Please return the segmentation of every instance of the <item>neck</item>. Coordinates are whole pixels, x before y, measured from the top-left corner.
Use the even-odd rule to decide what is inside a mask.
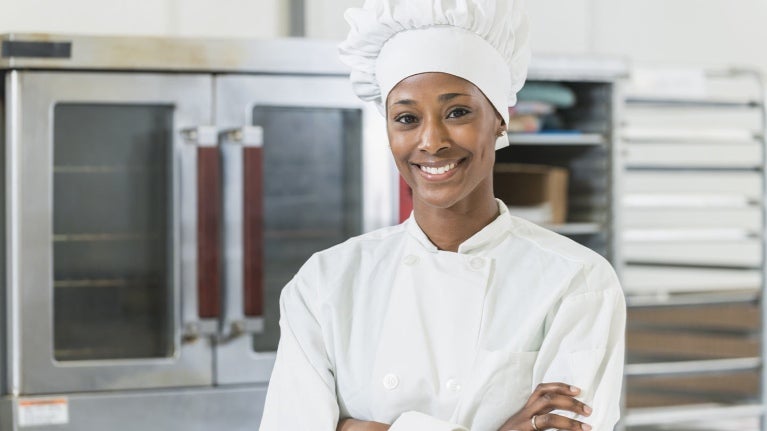
[[[431,206],[419,199],[414,199],[414,216],[419,226],[433,243],[441,250],[456,252],[460,244],[478,232],[493,221],[499,214],[498,205],[492,194],[481,199],[477,202],[461,202],[447,208],[442,208]]]

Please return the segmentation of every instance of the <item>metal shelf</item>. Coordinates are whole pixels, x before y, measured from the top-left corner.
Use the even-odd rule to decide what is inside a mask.
[[[54,280],[53,284],[54,288],[115,288],[140,285],[153,284],[160,284],[159,279],[152,279],[142,278],[138,279],[120,278],[105,278],[95,279],[64,279]]]
[[[761,416],[765,408],[758,403],[728,406],[717,404],[701,404],[684,406],[666,407],[641,408],[631,409],[628,414],[624,417],[624,425],[629,426],[637,426],[711,420],[731,418],[741,419],[745,417],[752,417]]]
[[[604,232],[605,228],[602,224],[598,223],[581,222],[581,223],[550,224],[543,224],[542,226],[548,229],[563,235],[583,235],[598,234]]]
[[[648,108],[689,108],[712,109],[720,109],[724,108],[751,109],[760,108],[762,105],[761,101],[756,100],[718,99],[688,98],[667,98],[669,99],[634,96],[628,96],[626,99],[627,107]]]
[[[754,303],[759,301],[760,293],[757,291],[750,292],[724,292],[702,293],[689,293],[674,295],[666,294],[635,296],[627,295],[626,300],[627,306],[631,308],[648,307],[675,307],[698,306],[721,304]]]
[[[624,230],[623,241],[651,242],[695,241],[727,241],[753,239],[757,239],[761,237],[761,232],[754,232],[747,229],[737,228],[696,228],[684,229],[680,228],[670,229],[651,229],[633,228]]]
[[[760,369],[762,362],[760,357],[751,357],[749,358],[734,358],[706,360],[663,362],[628,364],[625,367],[625,375],[634,377],[639,376],[649,376],[670,375],[691,374],[715,372],[724,372],[747,371]]]
[[[510,133],[508,136],[510,145],[541,145],[564,146],[606,146],[607,140],[604,135],[600,134],[586,133]]]
[[[134,166],[124,165],[58,165],[53,168],[54,174],[102,174],[125,173],[137,173],[158,172],[162,172],[162,167],[156,166],[138,165]]]
[[[112,242],[135,241],[148,241],[157,240],[160,238],[158,234],[138,233],[80,233],[76,234],[53,234],[53,242]]]

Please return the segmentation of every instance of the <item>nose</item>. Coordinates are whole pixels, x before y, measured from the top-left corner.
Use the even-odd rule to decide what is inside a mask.
[[[450,147],[451,145],[449,133],[443,122],[438,119],[428,119],[423,123],[418,148],[419,150],[427,152],[430,154],[436,154],[441,151]]]

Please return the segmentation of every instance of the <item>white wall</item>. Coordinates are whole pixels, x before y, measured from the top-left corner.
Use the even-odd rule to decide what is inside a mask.
[[[282,0],[0,0],[0,33],[23,32],[86,34],[222,37],[273,37],[287,34],[287,2]]]
[[[528,12],[534,31],[532,40],[533,48],[537,52],[572,53],[582,53],[590,51],[590,31],[592,18],[591,9],[593,0],[528,0]],[[307,21],[306,26],[307,36],[316,38],[341,40],[345,37],[348,30],[348,26],[343,18],[344,11],[350,7],[357,7],[363,4],[364,0],[305,0]]]
[[[759,0],[594,0],[595,24],[594,30],[595,52],[613,54],[627,54],[639,64],[671,64],[713,66],[718,67],[731,64],[756,65],[767,71],[767,52],[764,48],[767,35],[767,2]]]
[[[756,65],[767,71],[767,54],[762,46],[767,37],[767,2],[758,0],[528,0],[529,15],[533,26],[533,50],[540,53],[596,53],[618,55],[633,59],[639,65],[666,64],[717,66],[735,64]],[[0,33],[23,32],[220,37],[271,37],[288,35],[288,0],[0,0]],[[364,0],[306,0],[306,32],[309,37],[341,40],[348,31],[342,12],[348,7],[361,5]]]
[[[767,42],[767,2],[761,0],[527,0],[528,10],[533,30],[532,47],[534,52],[575,54],[588,53],[615,55],[632,59],[637,65],[687,65],[721,67],[725,65],[756,65],[767,71],[767,50],[763,47]],[[348,28],[341,15],[346,8],[362,4],[364,0],[306,0],[307,12],[307,34],[312,37],[342,40]]]

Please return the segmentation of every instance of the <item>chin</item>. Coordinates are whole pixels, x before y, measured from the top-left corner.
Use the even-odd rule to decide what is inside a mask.
[[[465,199],[466,196],[457,195],[453,193],[444,193],[440,192],[430,193],[424,193],[414,192],[413,196],[414,200],[420,201],[421,204],[435,208],[444,209],[448,209],[453,207],[460,202]]]

